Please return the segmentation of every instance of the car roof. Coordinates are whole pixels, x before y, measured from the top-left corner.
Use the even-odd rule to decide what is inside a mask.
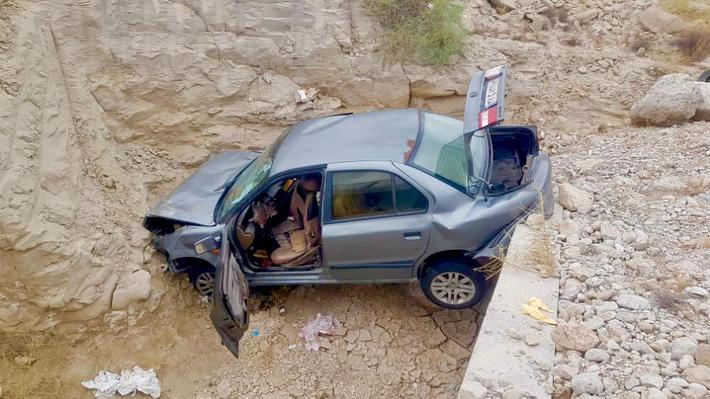
[[[287,132],[278,146],[273,157],[271,175],[298,168],[339,162],[384,160],[404,163],[416,140],[420,124],[419,111],[415,109],[402,109],[330,116],[300,122]]]

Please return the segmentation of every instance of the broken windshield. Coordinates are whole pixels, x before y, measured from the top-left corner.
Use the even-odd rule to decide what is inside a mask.
[[[243,199],[265,180],[268,178],[271,169],[272,161],[272,151],[264,151],[241,172],[228,190],[221,203],[219,208],[217,220],[222,220],[230,214],[231,212],[239,203]]]

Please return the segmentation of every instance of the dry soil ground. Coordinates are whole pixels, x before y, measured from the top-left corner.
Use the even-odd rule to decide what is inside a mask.
[[[475,311],[440,311],[418,305],[420,299],[410,294],[410,287],[396,285],[378,286],[339,286],[278,290],[268,294],[256,294],[250,328],[242,342],[240,359],[235,359],[219,342],[208,316],[209,308],[181,278],[167,276],[160,279],[166,289],[165,297],[174,309],[154,313],[141,318],[136,324],[128,318],[109,322],[114,326],[68,336],[57,330],[50,335],[4,335],[0,341],[0,380],[5,381],[3,398],[89,398],[93,395],[80,386],[80,381],[92,378],[101,368],[116,371],[137,365],[155,369],[161,381],[165,398],[199,398],[328,397],[351,398],[374,397],[455,397],[467,363],[478,317]],[[321,351],[306,351],[298,334],[303,325],[319,313],[335,316],[343,326],[334,337],[324,338]],[[30,365],[21,366],[14,361],[19,355],[37,359]]]

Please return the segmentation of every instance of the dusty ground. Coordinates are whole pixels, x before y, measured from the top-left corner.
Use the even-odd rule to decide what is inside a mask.
[[[136,321],[130,317],[108,315],[109,327],[102,326],[67,335],[57,330],[49,334],[5,334],[0,341],[0,378],[5,398],[89,398],[93,395],[80,386],[81,381],[92,378],[101,369],[119,370],[137,365],[155,369],[164,389],[164,398],[219,398],[308,397],[330,398],[395,397],[450,398],[455,396],[467,363],[478,317],[475,311],[439,311],[416,304],[419,299],[410,294],[410,287],[398,285],[376,286],[307,287],[255,294],[250,329],[242,342],[241,357],[237,360],[221,345],[208,317],[209,308],[180,278],[166,276],[158,279],[166,288],[164,298],[170,309],[150,314]],[[325,339],[321,351],[306,351],[298,334],[303,325],[319,313],[336,316],[343,328],[335,336]],[[36,359],[31,366],[20,366],[14,360],[18,355]]]
[[[508,108],[511,122],[539,124],[548,149],[562,154],[554,160],[566,179],[585,178],[599,198],[594,221],[628,219],[627,229],[654,220],[645,228],[651,238],[663,243],[653,255],[658,263],[673,263],[686,255],[687,238],[707,230],[682,195],[652,200],[655,208],[642,206],[647,183],[666,174],[683,175],[688,160],[676,154],[693,154],[694,166],[710,155],[681,141],[663,146],[665,137],[689,132],[651,129],[652,134],[625,128],[628,108],[660,74],[682,70],[696,75],[702,66],[677,64],[668,34],[650,34],[637,25],[636,14],[651,4],[649,0],[559,1],[534,1],[523,10],[500,15],[485,1],[465,2],[464,22],[471,31],[464,55],[448,70],[384,65],[376,50],[376,29],[359,8],[360,1],[322,2],[259,2],[205,1],[206,15],[190,1],[29,2],[0,0],[0,207],[0,325],[7,330],[34,330],[65,323],[44,333],[4,333],[0,338],[0,386],[3,398],[91,398],[78,384],[106,367],[116,371],[136,365],[156,369],[168,398],[293,397],[453,397],[462,373],[476,315],[431,311],[414,306],[405,290],[397,286],[302,288],[280,298],[269,309],[254,313],[252,327],[258,336],[247,335],[238,361],[219,345],[203,305],[182,279],[161,275],[157,260],[143,262],[147,234],[139,224],[148,205],[166,193],[212,153],[221,149],[263,147],[286,125],[317,114],[363,108],[420,106],[459,115],[470,71],[506,62],[512,67]],[[318,313],[336,315],[350,335],[332,337],[328,350],[305,352],[301,345],[289,350],[299,328]],[[151,271],[151,293],[126,308],[111,310],[111,297],[126,275],[140,269]],[[608,270],[624,291],[636,289],[641,277],[622,280],[623,268],[609,261]],[[314,100],[297,104],[291,99],[298,88],[319,90]],[[690,249],[696,264],[707,258],[707,250]],[[283,7],[295,7],[304,13],[283,18]],[[416,81],[435,89],[414,92]],[[634,41],[645,42],[644,51],[633,50]],[[697,322],[682,322],[689,330],[699,330]],[[247,3],[250,14],[231,8]],[[630,199],[620,187],[633,187]],[[542,28],[531,22],[544,16]],[[570,383],[557,379],[561,391]],[[598,257],[584,260],[597,267]],[[662,165],[672,153],[671,167]],[[576,357],[564,363],[581,364]]]

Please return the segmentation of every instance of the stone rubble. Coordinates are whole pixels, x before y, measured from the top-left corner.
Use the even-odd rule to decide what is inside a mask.
[[[552,335],[557,347],[553,376],[556,399],[573,397],[638,399],[659,398],[710,398],[710,302],[707,297],[710,286],[710,246],[688,245],[710,235],[710,166],[708,159],[710,123],[697,122],[693,124],[664,129],[626,129],[609,136],[589,138],[584,142],[569,146],[564,154],[554,158],[559,199],[563,207],[555,212],[561,271],[558,317],[561,323]],[[574,191],[576,197],[593,198],[593,204],[584,211],[565,202],[569,191]],[[589,169],[579,170],[580,162],[597,165]]]

